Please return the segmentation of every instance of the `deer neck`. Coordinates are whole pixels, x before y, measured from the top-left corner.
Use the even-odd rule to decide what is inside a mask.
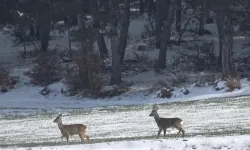
[[[154,118],[156,122],[157,124],[160,118],[157,112],[154,116]]]
[[[63,128],[63,125],[61,120],[59,123],[58,121],[58,127],[62,132]]]

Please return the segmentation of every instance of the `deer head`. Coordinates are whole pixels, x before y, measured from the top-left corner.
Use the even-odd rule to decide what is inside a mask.
[[[62,114],[59,114],[53,122],[57,123],[58,124],[62,122],[61,118],[62,116]]]
[[[158,112],[158,106],[157,105],[153,105],[153,108],[149,116],[154,116],[158,115],[157,110]]]

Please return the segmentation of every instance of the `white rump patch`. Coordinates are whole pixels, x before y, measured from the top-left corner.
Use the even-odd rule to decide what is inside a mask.
[[[181,121],[180,124],[183,125],[183,121]]]

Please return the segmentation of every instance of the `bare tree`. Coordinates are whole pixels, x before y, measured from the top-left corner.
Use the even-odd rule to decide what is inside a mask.
[[[233,26],[232,19],[226,8],[225,9],[219,8],[221,9],[216,12],[216,19],[219,37],[220,42],[220,46],[222,58],[222,73],[224,77],[228,75],[230,73],[234,72],[235,70],[233,58]]]
[[[93,18],[93,26],[94,26],[97,38],[97,42],[100,55],[101,59],[104,59],[108,57],[108,53],[106,45],[104,38],[104,36],[101,30],[101,19],[99,7],[98,2],[98,0],[92,0],[91,2],[93,9],[92,8]]]
[[[216,21],[218,33],[219,41],[219,61],[221,64],[222,73],[223,77],[225,77],[229,74],[235,71],[235,69],[233,57],[233,22],[232,20],[235,13],[231,6],[233,6],[232,4],[238,1],[231,0],[227,0],[215,1],[210,1],[206,0],[206,5],[211,5],[209,6],[216,14]]]
[[[41,22],[41,18],[39,12],[36,12],[35,15],[35,36],[37,40],[40,40],[40,36]]]
[[[166,66],[166,53],[168,44],[170,39],[171,33],[171,26],[173,22],[174,14],[176,6],[175,0],[171,0],[169,8],[167,17],[164,23],[164,28],[163,30],[161,42],[159,54],[159,60],[158,62],[159,68],[164,69]]]
[[[200,6],[200,10],[199,23],[199,35],[201,35],[201,37],[204,33],[204,4],[201,4]]]
[[[50,2],[46,2],[42,3],[42,1],[40,4],[42,11],[40,15],[39,14],[41,22],[40,27],[40,31],[41,47],[41,51],[47,51],[49,43],[50,26],[51,17],[50,14]]]
[[[120,37],[119,42],[118,49],[120,49],[121,53],[121,59],[120,63],[122,64],[122,63],[124,59],[126,46],[127,46],[128,33],[130,21],[130,0],[126,0],[124,1],[125,3],[125,7],[123,12],[123,17],[120,30]]]
[[[116,0],[109,0],[110,4],[110,18],[111,16],[110,25],[110,30],[111,42],[112,60],[112,69],[111,80],[111,84],[120,84],[121,80],[121,60],[120,51],[118,48],[118,41],[119,43],[118,34],[118,18],[116,13],[116,9],[118,5],[118,1]]]
[[[221,46],[223,46],[221,38],[222,40],[223,36],[223,35],[222,31],[223,27],[221,23],[223,23],[219,20],[221,19],[223,19],[218,16],[215,17],[216,21],[217,29],[219,41],[219,56],[218,60],[219,66],[218,65],[219,69],[222,69],[222,53],[223,47]]]
[[[181,32],[181,28],[182,16],[182,10],[181,3],[182,5],[182,0],[177,0],[177,4],[176,17],[176,29],[179,34]]]
[[[69,57],[70,59],[72,56],[72,49],[71,42],[72,44],[71,39],[71,29],[70,31],[71,26],[70,21],[71,19],[69,15],[68,15],[66,20],[68,21],[65,21],[67,27],[68,37],[68,51],[69,55],[68,53]]]
[[[170,0],[156,0],[156,23],[155,27],[156,43],[156,48],[159,49],[160,49],[161,41],[162,25],[163,22],[166,18],[168,12],[169,6],[169,4]]]
[[[118,17],[117,13],[117,9],[119,2],[116,0],[109,0],[110,4],[110,15],[111,19],[110,24],[111,47],[112,55],[112,67],[111,82],[112,86],[114,84],[120,84],[121,82],[121,71],[122,63],[121,63],[124,57],[127,40],[129,23],[130,9],[130,0],[125,0],[125,9],[124,14],[122,19],[123,21],[120,30],[120,37],[118,32],[119,30]]]
[[[143,14],[145,11],[145,7],[144,0],[140,0],[140,14]]]
[[[147,7],[147,11],[150,15],[151,14],[156,11],[155,3],[154,0],[145,0],[145,2]]]

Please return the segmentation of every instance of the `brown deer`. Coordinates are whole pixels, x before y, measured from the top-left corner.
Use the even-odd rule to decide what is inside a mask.
[[[164,133],[164,138],[166,135],[166,129],[172,127],[173,127],[180,131],[176,134],[178,135],[181,131],[182,133],[182,137],[184,137],[185,132],[182,127],[183,123],[183,121],[181,119],[177,118],[163,118],[159,117],[159,115],[157,111],[158,111],[158,107],[155,105],[154,104],[153,109],[150,115],[148,116],[153,116],[159,128],[159,129],[158,133],[157,138],[159,137],[161,132],[162,132],[163,129]]]
[[[63,137],[65,137],[67,141],[67,143],[69,143],[68,140],[69,140],[69,136],[73,135],[77,135],[78,134],[80,136],[82,144],[84,142],[84,138],[85,136],[88,141],[88,143],[90,143],[89,136],[86,135],[86,131],[87,127],[86,126],[82,124],[78,124],[64,125],[62,123],[62,118],[61,120],[62,114],[59,114],[53,122],[57,123],[62,135],[61,137],[62,143],[63,141]]]

